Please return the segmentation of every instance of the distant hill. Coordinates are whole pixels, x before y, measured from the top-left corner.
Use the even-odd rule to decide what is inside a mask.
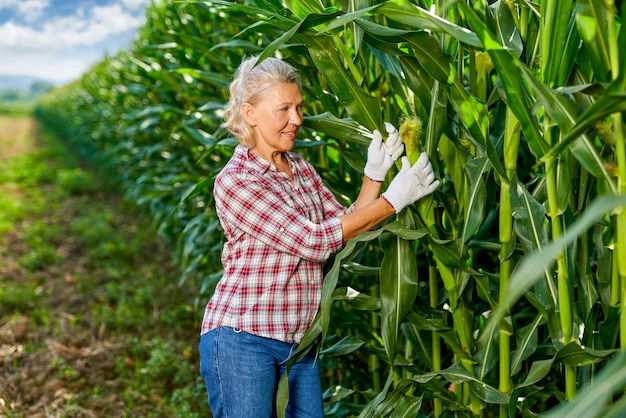
[[[22,75],[0,75],[0,90],[23,90],[27,91],[30,90],[34,83],[48,84],[55,87],[58,83],[30,76]]]
[[[0,75],[0,114],[7,113],[20,113],[29,112],[33,110],[40,96],[59,84],[49,81],[34,77],[26,76]]]

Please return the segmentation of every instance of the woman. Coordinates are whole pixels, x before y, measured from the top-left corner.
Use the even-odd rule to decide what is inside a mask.
[[[225,125],[240,141],[231,159],[216,178],[214,192],[217,212],[227,240],[222,253],[223,276],[206,308],[200,340],[201,372],[207,387],[209,402],[214,417],[261,418],[275,416],[275,397],[277,385],[286,363],[317,313],[321,295],[324,262],[349,239],[371,228],[411,203],[435,190],[439,186],[425,153],[412,168],[404,156],[402,168],[381,197],[381,186],[387,172],[404,150],[395,128],[386,122],[388,138],[384,143],[380,133],[375,131],[370,147],[362,186],[356,202],[348,209],[339,204],[310,164],[292,150],[299,129],[303,123],[301,83],[293,67],[276,58],[267,58],[257,65],[257,58],[253,57],[242,62],[230,87],[230,98],[225,111]],[[312,353],[290,368],[288,417],[323,417],[322,391],[318,366]]]

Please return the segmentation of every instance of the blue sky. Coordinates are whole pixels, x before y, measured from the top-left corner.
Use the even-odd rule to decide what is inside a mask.
[[[0,75],[28,75],[60,83],[64,83],[77,78],[93,64],[100,61],[107,54],[112,55],[128,46],[134,37],[138,27],[144,23],[144,9],[150,4],[151,0],[0,0]]]

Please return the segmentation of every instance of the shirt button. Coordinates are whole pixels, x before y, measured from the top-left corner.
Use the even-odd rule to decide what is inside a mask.
[[[285,230],[284,226],[283,228],[282,226],[280,229],[281,232],[284,232]]]

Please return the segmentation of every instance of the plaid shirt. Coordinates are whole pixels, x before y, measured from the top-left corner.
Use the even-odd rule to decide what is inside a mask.
[[[322,287],[324,262],[342,247],[343,235],[339,217],[347,212],[326,187],[310,163],[291,151],[285,154],[295,178],[277,171],[273,165],[252,153],[246,147],[238,145],[230,161],[216,178],[214,192],[217,212],[227,240],[222,253],[223,275],[207,305],[202,326],[202,334],[221,326],[228,326],[257,335],[291,343],[299,342],[310,325],[319,308]]]

